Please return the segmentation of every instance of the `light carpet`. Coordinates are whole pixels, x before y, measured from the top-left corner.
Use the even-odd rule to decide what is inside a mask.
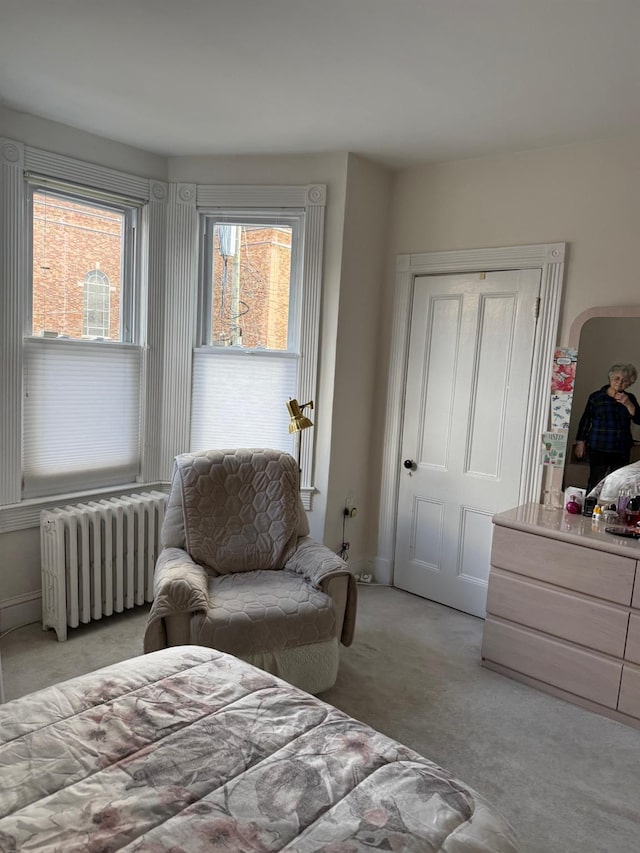
[[[398,590],[379,586],[361,586],[355,643],[343,651],[338,682],[322,698],[441,764],[490,800],[514,826],[526,853],[635,853],[640,850],[640,732],[535,690],[480,666],[483,621]],[[67,643],[57,643],[54,631],[43,632],[37,624],[10,633],[0,643],[7,699],[140,653],[146,614],[145,608],[73,629]]]

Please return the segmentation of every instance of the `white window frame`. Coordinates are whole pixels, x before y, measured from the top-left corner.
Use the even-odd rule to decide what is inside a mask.
[[[211,312],[213,297],[211,259],[213,254],[214,232],[215,226],[219,224],[279,226],[289,226],[292,232],[287,352],[298,353],[300,348],[301,326],[300,320],[303,285],[304,212],[277,210],[234,211],[227,209],[213,212],[200,211],[199,290],[199,305],[197,335],[199,347],[209,347],[219,349],[210,343],[211,331]],[[232,347],[250,352],[253,348]]]
[[[244,437],[237,440],[250,446],[266,442],[271,446],[297,455],[297,441],[300,437],[287,433],[288,415],[285,401],[297,395],[297,377],[300,358],[303,236],[304,232],[304,213],[300,211],[225,211],[200,214],[199,286],[197,340],[193,355],[193,371],[191,413],[191,450],[200,450],[204,439],[206,446],[229,446],[236,434],[235,417],[239,418],[237,434]],[[287,340],[284,349],[253,348],[236,342],[223,347],[212,342],[212,308],[214,300],[213,262],[215,250],[215,234],[217,226],[226,224],[272,227],[282,225],[291,230],[291,246],[287,316]],[[246,418],[246,413],[237,410],[227,395],[221,401],[213,390],[216,376],[231,378],[239,370],[238,382],[246,386],[248,397],[242,403],[253,410],[256,420]],[[273,391],[267,392],[276,376],[281,380],[288,375],[290,387],[282,387],[277,399],[273,399]],[[218,427],[217,444],[203,438],[203,434],[212,434],[215,423]],[[256,375],[262,375],[264,382],[253,388]],[[258,404],[261,415],[255,408],[256,400],[262,400]],[[200,400],[194,399],[199,390],[202,396]],[[232,381],[233,389],[241,387]]]
[[[82,282],[83,290],[83,336],[90,337],[108,338],[109,334],[111,313],[110,308],[110,294],[111,290],[109,278],[101,270],[93,269],[88,271]],[[103,318],[100,331],[96,333],[89,330],[98,327],[90,325],[89,318],[91,313],[96,310],[93,300],[96,296],[100,297],[101,306],[99,310]],[[90,290],[98,284],[100,291]]]
[[[188,450],[192,351],[197,342],[196,327],[198,211],[237,210],[298,210],[304,214],[303,265],[303,288],[298,399],[302,402],[316,398],[326,186],[322,185],[203,185],[172,183],[139,177],[27,146],[18,141],[0,137],[0,401],[0,533],[38,526],[41,510],[77,500],[129,493],[140,488],[166,488],[174,456]],[[132,199],[141,201],[140,231],[141,303],[139,320],[143,350],[143,388],[142,472],[138,483],[40,499],[21,500],[22,395],[23,347],[29,308],[28,218],[26,208],[25,172]],[[306,431],[301,454],[303,504],[312,509],[315,431]]]
[[[141,356],[141,335],[139,319],[140,270],[137,249],[140,202],[134,198],[120,196],[106,190],[77,182],[72,183],[25,169],[25,189],[28,244],[26,263],[28,270],[28,285],[25,342],[23,365],[27,371],[31,360],[43,366],[43,357],[55,360],[73,371],[79,366],[82,375],[85,371],[83,352],[87,354],[87,359],[110,370],[115,361],[131,370],[130,381],[139,385],[133,422],[139,425],[136,431],[130,424],[124,433],[134,444],[125,443],[119,450],[128,457],[125,463],[118,455],[116,469],[103,464],[96,458],[96,466],[84,466],[73,474],[65,475],[63,466],[54,474],[50,468],[57,463],[52,459],[32,464],[39,456],[39,447],[47,445],[48,436],[42,434],[40,428],[28,430],[27,415],[29,408],[23,404],[22,456],[23,468],[22,499],[39,498],[72,490],[82,491],[137,482],[141,477],[141,460],[143,413],[142,409],[144,372]],[[120,329],[117,339],[97,344],[81,337],[58,341],[33,336],[33,231],[34,195],[48,192],[60,200],[116,212],[122,216],[123,226],[121,253]],[[36,408],[36,426],[46,417],[43,413],[51,410],[47,388],[39,387],[41,404]],[[72,460],[73,450],[52,424],[52,436],[64,459]],[[71,405],[78,405],[78,398],[72,393]],[[95,444],[100,445],[99,432],[95,431]],[[113,387],[110,392],[117,394],[119,389]],[[91,449],[85,444],[84,453]]]
[[[196,189],[196,208],[203,224],[205,215],[222,221],[225,215],[229,218],[243,217],[259,223],[264,216],[298,217],[300,224],[300,251],[301,281],[299,303],[291,308],[299,314],[299,359],[297,399],[301,402],[315,400],[317,391],[317,377],[325,207],[326,203],[326,185],[285,186],[240,186],[198,185]],[[313,501],[315,429],[308,430],[301,445],[301,497],[305,509],[311,510]],[[203,326],[199,321],[195,333],[194,347],[202,344]],[[200,284],[200,300],[202,300],[202,284]]]
[[[29,280],[27,329],[24,333],[28,336],[32,334],[32,310],[33,282],[32,274],[33,212],[33,194],[50,190],[54,196],[81,204],[90,204],[123,214],[123,254],[122,277],[120,297],[120,334],[117,342],[139,344],[141,335],[140,324],[140,279],[139,256],[137,242],[139,211],[139,204],[136,199],[119,197],[103,191],[97,192],[89,186],[77,186],[34,174],[25,173],[26,187],[29,244],[27,258]],[[89,270],[85,282],[90,274],[100,274],[99,270]]]
[[[149,356],[144,347],[148,326],[159,327],[163,309],[158,300],[149,299],[149,278],[163,276],[166,238],[164,227],[167,185],[31,147],[10,139],[0,137],[0,300],[0,418],[0,533],[37,526],[41,510],[80,498],[87,500],[100,496],[125,494],[140,487],[140,482],[156,488],[160,456],[157,423],[160,417],[161,402],[148,389],[147,376],[157,377],[161,371],[161,353]],[[30,334],[31,308],[30,210],[28,204],[28,185],[25,179],[36,175],[51,186],[78,186],[81,197],[112,200],[116,197],[139,204],[141,233],[139,259],[141,274],[139,294],[141,302],[135,303],[129,317],[131,323],[123,336],[138,339],[143,349],[142,402],[142,471],[138,482],[40,498],[22,499],[22,415],[23,339]]]

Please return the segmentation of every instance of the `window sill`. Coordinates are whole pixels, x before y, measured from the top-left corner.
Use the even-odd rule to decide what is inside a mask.
[[[148,483],[127,485],[116,488],[64,494],[31,499],[17,503],[0,507],[0,534],[8,532],[39,527],[41,511],[63,505],[97,500],[153,490],[169,492],[170,483]],[[316,491],[315,486],[301,488],[301,497],[304,509],[310,512],[313,504],[313,496]]]
[[[41,511],[63,505],[97,500],[153,490],[169,492],[169,483],[135,483],[118,487],[86,492],[80,492],[29,499],[18,503],[0,507],[0,533],[39,527]]]
[[[305,510],[308,511],[312,510],[313,506],[313,496],[316,491],[315,487],[311,486],[304,487],[303,485],[300,490],[302,503]]]

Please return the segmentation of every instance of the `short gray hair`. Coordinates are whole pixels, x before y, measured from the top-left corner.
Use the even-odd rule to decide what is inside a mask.
[[[631,363],[620,363],[612,365],[609,369],[608,374],[609,380],[613,374],[618,373],[627,378],[632,385],[637,379],[638,374],[635,366]]]

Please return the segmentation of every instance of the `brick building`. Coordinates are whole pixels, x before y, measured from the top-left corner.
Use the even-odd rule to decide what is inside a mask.
[[[34,192],[33,259],[33,335],[55,334],[76,338],[95,338],[119,340],[122,278],[122,244],[125,227],[123,214],[90,203],[78,202],[44,191]],[[211,343],[225,346],[234,345],[282,350],[287,348],[288,311],[292,236],[290,227],[254,225],[217,225],[212,269],[214,281],[211,324]]]
[[[232,236],[224,232],[229,226],[216,227],[215,245],[214,276],[215,283],[212,316],[212,343],[225,345],[240,344],[249,348],[263,347],[279,350],[287,349],[288,311],[292,236],[290,227],[267,227],[256,225],[231,226]]]
[[[32,261],[33,277],[33,335],[49,332],[74,338],[88,337],[120,338],[120,292],[122,276],[121,250],[123,229],[123,216],[117,212],[73,201],[41,191],[34,194]]]

